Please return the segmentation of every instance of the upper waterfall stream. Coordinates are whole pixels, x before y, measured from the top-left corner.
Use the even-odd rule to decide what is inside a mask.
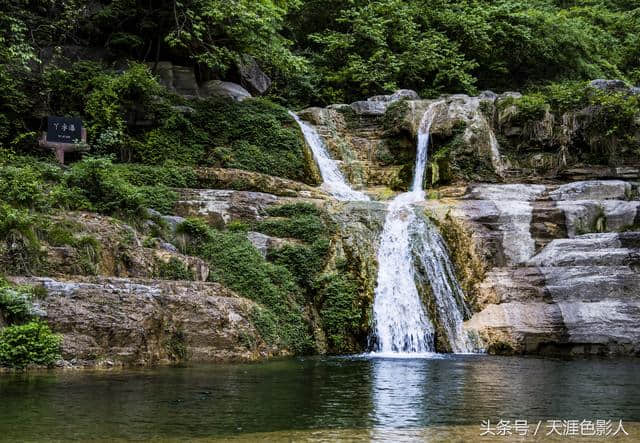
[[[294,113],[289,111],[290,115],[295,119],[301,130],[307,143],[311,149],[315,160],[320,171],[323,181],[322,188],[337,199],[345,201],[366,201],[370,198],[363,193],[352,189],[345,179],[337,165],[336,161],[331,158],[323,140],[314,127],[310,124],[302,120]]]

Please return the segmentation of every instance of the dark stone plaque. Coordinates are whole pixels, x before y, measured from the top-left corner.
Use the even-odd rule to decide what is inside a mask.
[[[48,119],[48,124],[46,138],[46,142],[63,143],[73,143],[82,141],[82,120],[79,118],[73,118],[49,116]]]

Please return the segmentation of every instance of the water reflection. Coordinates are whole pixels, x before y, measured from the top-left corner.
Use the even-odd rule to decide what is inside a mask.
[[[424,422],[424,413],[429,407],[424,403],[428,397],[424,394],[428,389],[428,365],[420,364],[420,360],[375,358],[370,361],[373,375],[371,388],[373,401],[373,426],[381,428],[406,427],[415,427]]]
[[[640,360],[595,360],[563,361],[526,358],[500,358],[485,356],[456,356],[443,358],[401,359],[368,358],[296,359],[248,365],[223,365],[116,372],[55,373],[35,375],[0,375],[0,438],[11,441],[65,439],[188,439],[270,432],[330,430],[351,430],[374,440],[394,436],[422,434],[427,427],[478,426],[483,419],[620,419],[640,422]]]

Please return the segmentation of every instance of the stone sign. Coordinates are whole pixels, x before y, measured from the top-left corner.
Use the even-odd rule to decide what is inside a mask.
[[[72,118],[49,116],[48,119],[46,139],[47,142],[60,143],[73,143],[82,141],[82,121],[78,118]]]
[[[73,152],[85,150],[89,147],[86,145],[87,139],[86,129],[82,128],[82,120],[79,118],[73,118],[50,116],[47,119],[47,131],[43,133],[39,141],[39,145],[46,148],[52,149],[55,153],[57,160],[64,165],[64,156],[65,152]]]

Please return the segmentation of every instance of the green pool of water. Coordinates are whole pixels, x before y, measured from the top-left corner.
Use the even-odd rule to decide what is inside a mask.
[[[569,361],[531,358],[476,356],[454,356],[426,359],[330,358],[303,358],[251,364],[192,366],[123,371],[63,371],[0,375],[0,439],[8,441],[69,440],[102,440],[255,439],[342,439],[365,440],[388,439],[423,439],[434,432],[447,432],[478,435],[482,420],[523,419],[530,421],[554,419],[623,420],[627,423],[640,422],[640,360],[579,360]]]

